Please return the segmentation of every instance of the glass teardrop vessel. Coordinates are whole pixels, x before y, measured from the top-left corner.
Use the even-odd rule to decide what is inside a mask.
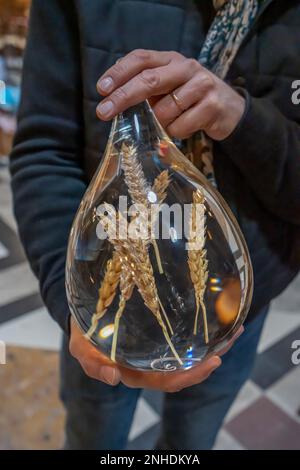
[[[198,170],[178,149],[162,128],[146,101],[118,115],[114,120],[104,157],[80,205],[70,233],[66,267],[66,289],[71,313],[84,334],[100,351],[117,363],[132,368],[151,371],[164,371],[190,368],[225,346],[245,319],[252,299],[252,268],[246,244],[236,221],[225,201]]]

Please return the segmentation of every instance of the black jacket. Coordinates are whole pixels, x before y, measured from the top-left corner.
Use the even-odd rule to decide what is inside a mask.
[[[67,240],[72,220],[89,181],[101,159],[110,126],[96,119],[95,110],[99,98],[95,88],[98,77],[121,56],[136,48],[179,51],[188,57],[197,57],[213,15],[211,0],[33,0],[29,37],[25,60],[22,101],[19,116],[19,124],[11,159],[11,168],[15,210],[21,237],[33,270],[39,278],[43,298],[53,317],[67,330],[68,309],[64,285],[64,271]],[[249,319],[283,290],[298,271],[299,263],[297,259],[300,219],[300,106],[292,104],[292,82],[300,77],[300,2],[296,0],[265,0],[257,21],[242,46],[228,76],[228,81],[247,90],[249,96],[247,110],[239,126],[230,137],[215,146],[215,168],[220,191],[234,211],[247,240],[254,268],[255,284],[253,303]]]

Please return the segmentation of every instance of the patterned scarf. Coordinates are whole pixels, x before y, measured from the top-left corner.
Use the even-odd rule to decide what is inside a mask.
[[[200,63],[210,70],[220,78],[225,79],[232,63],[244,39],[248,33],[256,17],[258,11],[260,0],[213,0],[214,6],[217,12],[214,20],[210,28],[198,59]],[[206,176],[210,180],[212,184],[216,185],[213,168],[212,142],[202,133],[197,133],[187,141],[184,150],[187,156]]]
[[[243,40],[249,31],[256,17],[258,9],[259,0],[213,0],[217,13],[213,23],[209,31],[199,57],[200,63],[211,70],[219,77],[223,79],[225,78]]]

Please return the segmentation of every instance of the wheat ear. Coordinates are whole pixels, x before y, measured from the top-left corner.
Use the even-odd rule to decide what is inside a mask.
[[[127,302],[131,297],[134,287],[135,286],[131,271],[128,270],[123,267],[120,278],[120,292],[121,292],[119,301],[119,305],[118,310],[115,316],[114,325],[114,329],[112,345],[111,354],[111,360],[115,362],[116,358],[117,338],[118,340],[119,323]]]
[[[146,207],[148,206],[149,202],[147,198],[147,195],[151,188],[146,179],[143,171],[142,166],[138,159],[135,147],[124,143],[121,148],[122,160],[122,168],[124,172],[126,185],[127,185],[131,199],[136,204],[142,204]]]
[[[167,195],[167,190],[170,183],[170,178],[168,170],[163,170],[155,179],[152,187],[152,191],[156,194],[158,202],[158,204],[162,204],[164,201]]]
[[[164,201],[167,195],[167,189],[170,183],[170,178],[168,170],[162,171],[155,179],[151,189],[144,176],[143,169],[137,157],[135,147],[123,144],[122,149],[123,159],[123,169],[125,176],[125,180],[129,190],[129,192],[134,203],[143,204],[144,207],[148,209],[147,214],[148,215],[146,223],[149,224],[149,218],[150,220],[150,227],[148,227],[148,233],[151,237],[150,241],[154,249],[158,269],[160,274],[163,274],[163,269],[159,249],[156,240],[152,236],[152,231],[157,219],[161,205]],[[147,197],[147,193],[151,190],[157,197],[156,205],[152,206]],[[171,333],[174,334],[172,327],[161,301],[159,301],[163,314]]]
[[[100,220],[110,240],[120,257],[123,267],[132,273],[133,278],[139,292],[143,299],[145,304],[153,314],[157,320],[162,330],[166,340],[172,352],[181,366],[182,362],[172,342],[165,324],[161,315],[159,301],[153,271],[147,247],[144,241],[140,239],[134,240],[130,239],[122,240],[115,238],[114,235],[116,233],[116,222],[113,218],[109,221],[103,217]],[[118,223],[121,216],[119,213],[117,223]]]
[[[196,248],[189,249],[188,254],[188,263],[190,271],[190,275],[194,286],[196,305],[196,312],[194,326],[194,334],[197,334],[198,319],[200,307],[201,308],[203,316],[205,344],[207,344],[209,340],[207,317],[206,307],[204,302],[204,298],[208,276],[208,261],[206,257],[207,252],[204,247],[205,243],[205,212],[204,197],[201,191],[199,190],[193,192],[193,201],[190,220],[190,234],[189,243]],[[199,228],[199,214],[201,218]]]
[[[105,274],[101,285],[99,291],[99,296],[98,301],[96,307],[96,311],[92,317],[91,326],[87,333],[85,334],[86,338],[90,339],[97,327],[99,321],[104,315],[111,304],[115,296],[117,288],[119,283],[121,271],[121,264],[120,259],[118,253],[114,252],[112,258],[107,262]]]

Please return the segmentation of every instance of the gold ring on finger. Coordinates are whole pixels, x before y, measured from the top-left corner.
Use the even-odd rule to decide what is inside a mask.
[[[185,110],[184,107],[181,101],[178,97],[174,91],[170,93],[170,95],[178,108],[181,112],[182,114]]]

